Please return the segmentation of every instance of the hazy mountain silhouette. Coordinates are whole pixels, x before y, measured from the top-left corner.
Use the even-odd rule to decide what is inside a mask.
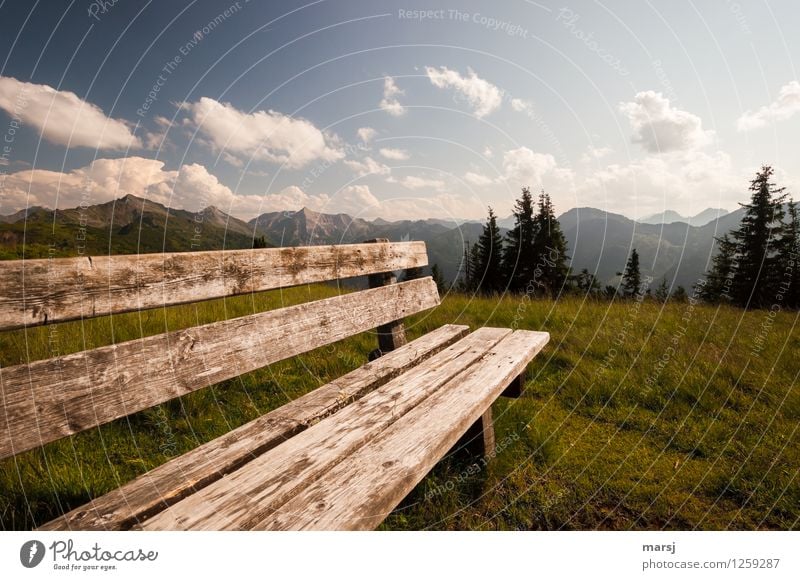
[[[199,212],[168,208],[158,203],[129,195],[117,200],[80,209],[52,210],[37,207],[0,218],[0,247],[5,258],[20,257],[22,240],[26,240],[26,257],[37,257],[36,252],[53,240],[67,254],[76,247],[75,234],[81,219],[87,225],[88,251],[97,254],[150,252],[252,247],[253,236],[264,236],[270,246],[354,243],[373,238],[387,238],[392,241],[419,240],[426,242],[430,263],[438,263],[446,280],[456,280],[462,271],[465,242],[474,244],[481,232],[482,223],[448,221],[436,219],[391,221],[380,218],[370,221],[343,214],[323,214],[307,209],[266,213],[245,223],[213,206]],[[586,269],[596,274],[603,284],[615,283],[617,273],[623,269],[631,248],[636,247],[640,255],[642,274],[654,276],[655,284],[662,278],[689,288],[705,273],[714,245],[714,238],[738,226],[743,210],[727,214],[702,226],[693,226],[683,222],[648,224],[621,215],[587,207],[570,210],[558,217],[566,238],[573,271]],[[514,223],[501,220],[505,228]]]

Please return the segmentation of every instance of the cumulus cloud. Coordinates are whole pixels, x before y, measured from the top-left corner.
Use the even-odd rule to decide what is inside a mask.
[[[742,184],[748,182],[747,170],[734,168],[732,160],[728,154],[718,151],[712,154],[695,151],[646,157],[630,164],[610,164],[584,178],[577,189],[580,204],[609,209],[627,215],[661,212],[665,206],[683,213],[695,213],[710,206],[732,207],[741,197]]]
[[[391,183],[397,183],[409,189],[413,190],[424,189],[441,190],[445,188],[445,182],[441,180],[427,178],[410,175],[397,180],[393,179],[387,180]]]
[[[67,172],[61,172],[36,169],[17,172],[7,175],[4,186],[4,198],[9,207],[21,208],[31,204],[63,209],[85,204],[94,204],[106,202],[130,194],[174,207],[195,211],[214,205],[225,208],[234,207],[246,213],[257,200],[256,196],[238,196],[200,164],[185,164],[177,170],[166,170],[163,161],[138,157],[129,157],[120,159],[99,159],[84,167]]]
[[[377,134],[377,132],[374,128],[368,127],[362,127],[357,130],[357,134],[360,140],[364,143],[368,143],[372,141]]]
[[[297,211],[303,208],[307,208],[318,213],[344,213],[356,217],[380,206],[380,202],[371,192],[367,185],[354,185],[343,188],[331,195],[325,193],[317,194],[309,194],[299,187],[292,185],[277,193],[264,195],[261,200],[259,213],[281,211]]]
[[[520,99],[516,98],[512,98],[511,102],[511,106],[514,111],[528,113],[533,113],[533,104],[527,101]]]
[[[302,167],[313,161],[336,161],[345,155],[335,144],[336,138],[326,134],[306,119],[289,117],[279,112],[271,110],[248,113],[236,109],[232,104],[220,102],[208,97],[203,97],[195,103],[183,102],[180,107],[189,114],[191,122],[215,150],[242,157],[262,159],[283,164],[290,169]]]
[[[387,75],[384,79],[384,83],[383,98],[379,104],[380,108],[389,114],[396,117],[402,116],[406,113],[406,109],[399,101],[397,97],[403,95],[404,91],[398,88],[393,78]]]
[[[537,153],[524,146],[504,153],[502,165],[505,180],[512,182],[519,186],[527,186],[536,187],[540,185],[545,174],[556,169],[557,163],[554,157],[550,154]]]
[[[134,136],[129,125],[124,121],[107,117],[99,107],[82,99],[72,92],[57,90],[47,85],[23,82],[11,77],[0,77],[0,108],[13,118],[21,121],[21,125],[33,127],[40,132],[43,138],[53,143],[70,147],[86,147],[104,150],[124,150],[128,148],[142,148],[142,142]]]
[[[620,111],[627,116],[634,131],[633,142],[639,144],[647,151],[653,153],[661,153],[673,151],[684,151],[698,148],[709,144],[714,132],[703,130],[701,119],[694,114],[672,107],[668,99],[654,91],[637,92],[632,102],[622,102],[619,107]]]
[[[378,151],[384,158],[397,161],[403,161],[409,159],[409,155],[407,151],[399,149],[387,148],[382,148]]]
[[[451,70],[445,67],[438,68],[432,67],[425,67],[426,74],[433,85],[438,88],[452,88],[470,104],[476,117],[481,118],[491,113],[501,105],[502,97],[500,89],[487,81],[478,77],[474,71],[468,68],[467,76],[462,76],[459,72]]]
[[[355,171],[358,176],[360,177],[368,175],[387,175],[392,171],[389,167],[369,157],[367,157],[362,160],[348,160],[344,161],[345,165]]]
[[[473,185],[478,186],[484,186],[493,183],[493,180],[485,175],[474,172],[467,172],[464,176],[464,180]]]
[[[737,130],[741,132],[761,128],[765,126],[770,122],[781,121],[787,120],[800,111],[800,83],[797,81],[792,81],[780,88],[777,99],[768,105],[761,107],[755,111],[746,111],[737,121]]]
[[[587,151],[582,155],[581,160],[584,164],[592,161],[601,159],[614,152],[612,148],[606,147],[589,147]]]

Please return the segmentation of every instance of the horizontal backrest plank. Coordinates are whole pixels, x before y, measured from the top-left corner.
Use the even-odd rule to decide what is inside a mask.
[[[232,296],[254,292],[424,266],[428,263],[424,242],[398,242],[240,250],[4,261],[0,261],[0,330],[4,330]]]
[[[439,303],[436,284],[428,277],[398,284],[361,291],[281,309],[190,328],[0,370],[0,393],[4,411],[0,416],[0,458],[16,454],[219,382],[314,349],[435,306]]]

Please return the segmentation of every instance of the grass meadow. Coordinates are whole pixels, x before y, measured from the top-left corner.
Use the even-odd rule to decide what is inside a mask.
[[[451,292],[438,308],[407,320],[408,337],[415,338],[445,323],[513,327],[550,331],[552,341],[529,367],[526,394],[520,399],[499,399],[494,408],[498,455],[487,464],[459,450],[446,457],[382,525],[380,529],[580,529],[800,529],[800,337],[797,313],[757,311],[683,303],[585,301],[574,296],[552,301],[513,297],[475,298]],[[363,364],[376,339],[369,332],[249,374],[2,462],[0,473],[0,528],[28,530],[121,484],[177,455],[224,433]],[[338,288],[320,285],[4,333],[0,333],[0,366],[8,366],[333,295]]]

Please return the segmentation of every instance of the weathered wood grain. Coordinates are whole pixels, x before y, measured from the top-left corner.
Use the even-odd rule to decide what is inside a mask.
[[[454,343],[468,333],[468,326],[445,325],[425,335],[373,362],[367,364],[279,408],[144,474],[119,488],[40,527],[39,530],[120,530],[127,529],[211,483],[361,397]]]
[[[428,264],[424,241],[394,243],[362,244],[245,250],[106,256],[73,258],[0,261],[0,330],[92,317],[237,295],[266,290],[422,266]]]
[[[142,525],[143,529],[248,529],[277,509],[285,502],[308,486],[409,411],[447,382],[463,373],[470,365],[479,360],[499,341],[509,334],[511,330],[483,328],[471,334],[371,393],[352,403],[334,415],[292,438],[234,472],[159,513]],[[419,428],[425,429],[430,420],[426,418]]]
[[[52,359],[0,369],[0,393],[4,411],[0,416],[0,457],[13,455],[222,381],[373,328],[381,324],[436,306],[439,302],[436,286],[430,277],[390,286],[368,290],[136,340]]]
[[[516,331],[496,345],[484,359],[471,367],[466,374],[453,379],[371,441],[283,505],[277,512],[269,514],[252,528],[274,530],[316,529],[374,529],[448,451],[464,433],[490,406],[508,384],[546,344],[549,338],[547,333]],[[435,494],[429,501],[436,501]]]

